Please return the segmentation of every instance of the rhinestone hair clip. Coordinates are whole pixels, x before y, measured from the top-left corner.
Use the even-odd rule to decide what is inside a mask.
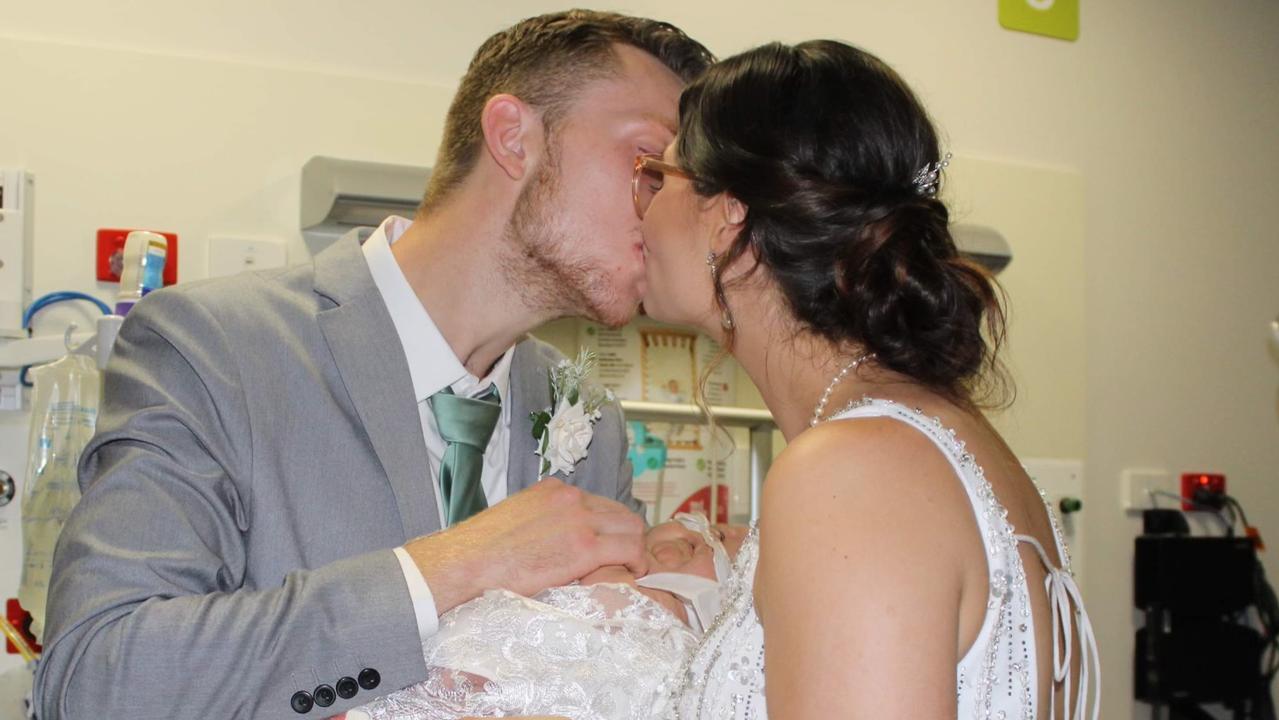
[[[948,152],[939,162],[927,164],[918,170],[912,182],[918,195],[931,198],[935,197],[942,184],[941,172],[948,167],[952,154]]]

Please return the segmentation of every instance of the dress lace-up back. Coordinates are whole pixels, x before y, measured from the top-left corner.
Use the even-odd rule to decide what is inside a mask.
[[[1099,695],[1096,648],[1089,623],[1070,572],[1070,562],[1055,514],[1047,507],[1063,568],[1056,568],[1034,538],[1016,535],[982,470],[960,440],[938,420],[890,401],[866,398],[833,415],[830,420],[860,417],[888,417],[907,423],[929,437],[948,457],[971,502],[986,552],[990,588],[985,619],[974,644],[956,667],[959,719],[1032,720],[1038,716],[1038,677],[1034,627],[1027,578],[1018,549],[1019,540],[1033,543],[1048,572],[1045,584],[1049,596],[1055,633],[1065,640],[1053,648],[1054,678],[1064,687],[1066,718],[1085,717],[1089,696],[1093,696],[1092,718],[1097,718]],[[740,552],[726,591],[721,613],[711,625],[696,653],[686,661],[676,679],[671,717],[683,720],[761,720],[767,717],[764,675],[764,635],[753,603],[753,586],[759,554],[758,526],[753,526]],[[1078,683],[1071,683],[1071,649],[1076,628],[1083,655]]]

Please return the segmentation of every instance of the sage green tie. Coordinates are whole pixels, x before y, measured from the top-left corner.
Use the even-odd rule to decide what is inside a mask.
[[[447,443],[440,469],[441,501],[445,511],[446,526],[452,526],[487,508],[482,482],[483,455],[501,413],[500,398],[495,387],[491,386],[484,394],[475,398],[459,397],[449,387],[433,395],[430,403],[441,437]]]

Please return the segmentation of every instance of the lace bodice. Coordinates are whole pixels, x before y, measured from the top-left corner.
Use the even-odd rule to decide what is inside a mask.
[[[440,630],[423,644],[429,673],[425,681],[383,697],[348,714],[348,719],[397,720],[450,720],[472,716],[556,715],[578,720],[646,720],[664,714],[674,670],[694,649],[698,638],[675,616],[628,585],[605,584],[553,588],[531,599],[505,591],[492,591],[441,616]]]
[[[888,417],[903,421],[926,435],[946,454],[964,486],[974,511],[986,551],[990,590],[986,616],[975,643],[957,666],[958,717],[1009,720],[1036,718],[1038,694],[1034,631],[1027,581],[1018,549],[1019,540],[1032,540],[1016,535],[982,470],[960,440],[937,420],[891,402],[866,398],[831,416],[831,420],[858,417]],[[677,678],[668,717],[680,720],[762,720],[767,717],[764,674],[764,634],[754,607],[753,588],[759,554],[759,529],[754,525],[738,555],[721,613],[709,627],[698,650],[683,664]],[[1041,547],[1035,546],[1049,570],[1047,586],[1054,609],[1054,626],[1065,632],[1065,647],[1071,647],[1072,617],[1085,653],[1083,678],[1077,685],[1065,684],[1067,696],[1079,692],[1068,705],[1082,712],[1087,695],[1089,659],[1096,665],[1095,644],[1078,592],[1069,575],[1069,560],[1054,513],[1048,508],[1065,568],[1055,569]],[[1055,675],[1061,680],[1070,672],[1070,655],[1054,652]]]

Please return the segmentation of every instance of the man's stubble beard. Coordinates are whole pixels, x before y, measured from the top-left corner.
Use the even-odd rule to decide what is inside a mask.
[[[557,206],[559,166],[553,154],[548,163],[537,170],[537,174],[520,194],[505,230],[505,250],[498,259],[501,271],[524,305],[535,313],[552,317],[580,316],[611,327],[623,325],[631,319],[636,308],[619,308],[615,290],[609,281],[608,273],[586,260],[572,257],[571,248],[585,246],[574,233],[571,224],[565,225],[562,220],[571,211]]]

